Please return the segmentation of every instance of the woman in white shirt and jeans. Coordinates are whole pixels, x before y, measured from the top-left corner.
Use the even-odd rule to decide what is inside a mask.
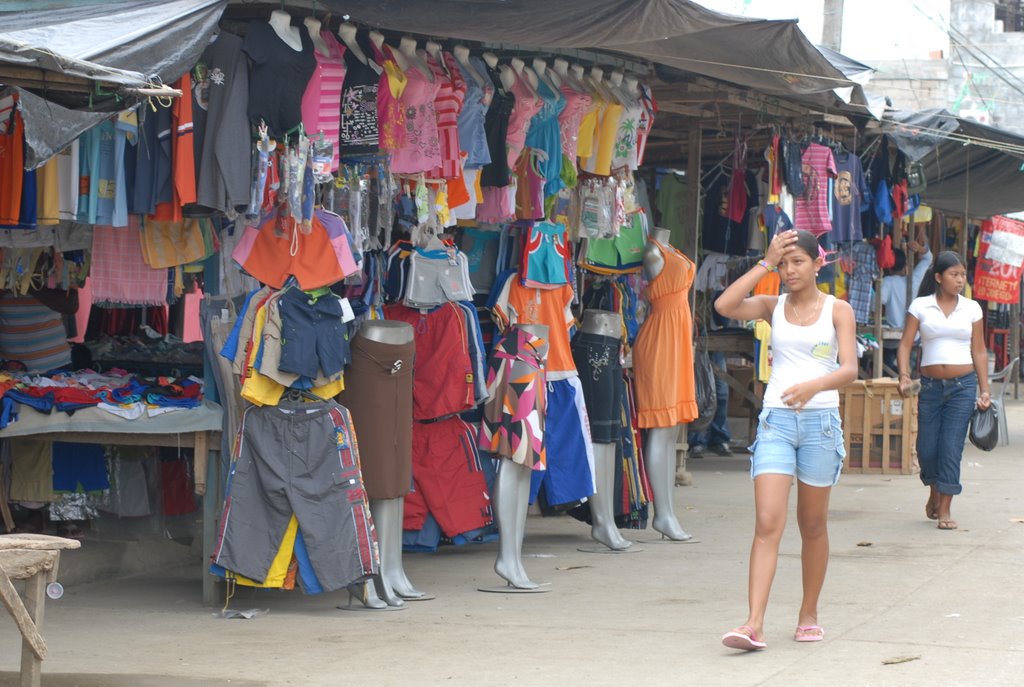
[[[899,385],[901,393],[906,394],[912,382],[909,371],[910,351],[919,332],[921,336],[921,386],[919,395],[917,450],[922,482],[931,489],[926,506],[927,518],[938,521],[938,529],[951,530],[958,528],[949,511],[953,496],[961,493],[960,464],[969,422],[974,406],[988,408],[990,400],[987,372],[988,358],[984,342],[982,309],[977,302],[960,295],[968,276],[964,261],[956,252],[944,251],[937,258],[932,269],[922,282],[917,298],[911,304],[898,351]],[[980,397],[975,396],[980,385]]]
[[[797,481],[797,518],[802,540],[803,597],[794,638],[802,642],[820,641],[825,634],[817,619],[817,603],[824,581],[829,555],[827,520],[830,489],[838,481],[845,449],[840,417],[838,389],[857,378],[857,361],[854,314],[850,305],[818,290],[815,278],[824,261],[815,236],[807,231],[788,231],[775,235],[763,260],[727,288],[714,304],[720,314],[737,320],[770,320],[773,361],[751,459],[751,474],[754,484],[756,522],[748,577],[749,613],[745,623],[721,637],[725,647],[747,650],[765,649],[763,626],[769,593],[777,566],[778,549],[787,519],[788,501],[794,476]],[[747,296],[767,272],[777,270],[788,291],[782,296]]]

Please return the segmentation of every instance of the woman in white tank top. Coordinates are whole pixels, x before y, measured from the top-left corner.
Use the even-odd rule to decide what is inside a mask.
[[[755,534],[750,556],[749,614],[745,623],[724,635],[721,642],[731,648],[750,650],[766,648],[762,625],[777,564],[778,548],[785,527],[790,489],[795,476],[798,487],[797,517],[802,539],[803,597],[794,638],[802,642],[820,641],[825,634],[818,622],[818,601],[829,557],[827,525],[829,494],[839,475],[845,450],[840,418],[838,389],[857,378],[857,364],[854,315],[850,305],[818,290],[815,280],[824,258],[814,235],[805,231],[784,231],[773,238],[764,259],[724,291],[714,305],[723,316],[740,320],[769,320],[772,325],[772,372],[765,394],[751,460],[756,516]],[[778,270],[788,293],[780,296],[748,296],[765,273]]]

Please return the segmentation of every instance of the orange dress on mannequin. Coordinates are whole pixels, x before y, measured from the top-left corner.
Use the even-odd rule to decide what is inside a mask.
[[[696,402],[692,342],[692,317],[687,294],[695,277],[695,264],[681,252],[651,239],[661,252],[664,262],[662,270],[648,285],[645,295],[652,308],[639,332],[633,348],[633,363],[640,428],[674,427],[679,424],[691,422],[698,417],[698,407]]]

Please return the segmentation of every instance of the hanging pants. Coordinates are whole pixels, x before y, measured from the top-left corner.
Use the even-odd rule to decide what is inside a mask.
[[[379,572],[379,552],[360,472],[358,448],[347,409],[333,402],[318,404],[300,403],[248,408],[241,419],[236,460],[232,469],[222,519],[219,539],[211,562],[262,583],[279,548],[292,514],[296,516],[316,577],[325,592],[340,589]]]

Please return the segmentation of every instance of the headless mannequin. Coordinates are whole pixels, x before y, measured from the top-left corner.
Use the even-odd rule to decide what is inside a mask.
[[[280,39],[286,44],[294,50],[298,52],[302,52],[302,43],[300,29],[291,25],[292,18],[288,13],[282,10],[274,10],[271,14],[268,22]]]
[[[557,93],[559,84],[555,80],[558,76],[552,71],[548,70],[546,61],[538,58],[532,61],[532,65],[533,71],[537,76],[539,80],[544,82],[551,90]]]
[[[434,81],[434,76],[425,60],[417,53],[416,46],[417,44],[415,39],[410,37],[403,37],[400,42],[398,52],[406,58],[407,64],[417,68],[432,82]],[[407,70],[409,66],[403,66],[403,71]]]
[[[434,41],[427,41],[425,45],[425,52],[435,59],[442,67],[444,66],[443,61],[442,46]]]
[[[614,463],[616,452],[614,443],[594,443],[596,493],[589,499],[592,524],[591,535],[595,540],[613,550],[623,550],[631,546],[633,542],[625,539],[615,525],[614,512]],[[582,332],[618,339],[622,337],[622,317],[618,313],[600,310],[585,310],[581,328]]]
[[[522,549],[529,498],[532,471],[530,467],[507,459],[500,459],[495,479],[492,500],[499,531],[499,552],[494,566],[495,572],[512,587],[525,590],[536,590],[541,586],[530,580],[522,564]],[[548,339],[549,329],[546,325],[526,324],[517,326],[524,331],[540,338]]]
[[[458,62],[464,73],[473,79],[478,85],[483,90],[487,84],[484,80],[483,76],[479,74],[473,65],[469,62],[470,52],[466,46],[462,45],[455,45],[453,49],[453,54]]]
[[[680,431],[685,425],[681,424],[671,427],[659,427],[649,429],[645,454],[645,465],[652,491],[654,511],[653,529],[672,541],[687,541],[693,537],[683,530],[674,512],[673,491],[675,482],[676,454],[676,444]],[[661,251],[654,241],[669,246],[670,230],[656,227],[651,234],[652,241],[647,242],[643,255],[643,269],[645,278],[650,281],[660,274],[665,264]],[[679,342],[679,345],[691,345],[691,342]]]
[[[329,47],[321,36],[322,25],[320,21],[312,16],[304,18],[303,22],[310,36],[315,50],[323,55],[330,55]]]
[[[357,29],[354,25],[348,23],[344,23],[339,26],[338,35],[346,45],[348,50],[363,64],[372,64],[359,45],[356,39]]]
[[[594,66],[591,70],[587,80],[590,85],[592,90],[604,100],[610,103],[619,103],[619,98],[604,82],[604,70]]]
[[[569,87],[578,92],[583,92],[582,84],[580,83],[575,74],[570,71],[569,63],[564,58],[556,58],[553,64],[553,73],[558,75],[563,83],[567,83]]]
[[[488,58],[489,53],[484,53],[485,62],[493,69],[498,69],[500,80],[503,88],[506,92],[510,92],[517,79],[516,73],[513,68],[507,65],[502,65],[498,66],[496,57],[493,64]]]
[[[364,605],[370,608],[381,608],[383,602],[390,606],[399,607],[403,605],[403,599],[421,599],[427,596],[424,592],[415,589],[407,577],[402,564],[402,546],[404,507],[404,498],[388,499],[371,499],[369,505],[377,534],[380,553],[380,576],[374,580],[374,585],[368,585],[363,600]],[[377,342],[394,345],[404,345],[414,340],[413,326],[403,322],[383,320],[366,320],[360,326],[358,336]]]

